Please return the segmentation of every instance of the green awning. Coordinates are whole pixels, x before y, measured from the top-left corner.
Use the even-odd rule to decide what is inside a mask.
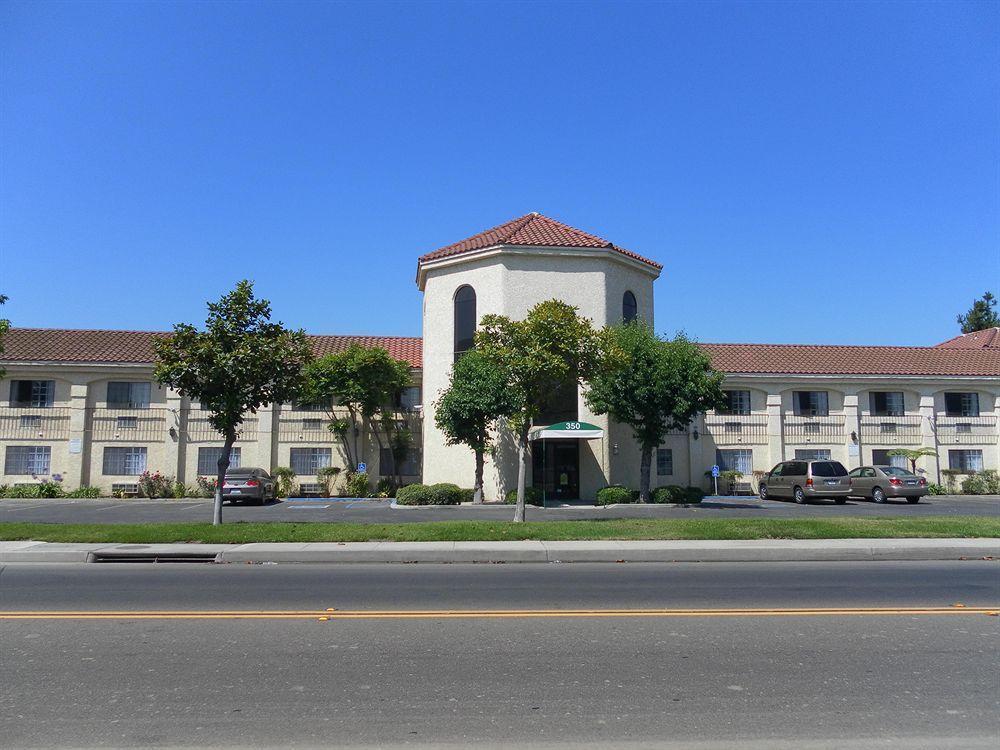
[[[585,440],[600,439],[604,437],[604,431],[599,427],[590,423],[576,421],[558,422],[549,426],[533,428],[529,434],[529,440],[550,439],[581,439]]]

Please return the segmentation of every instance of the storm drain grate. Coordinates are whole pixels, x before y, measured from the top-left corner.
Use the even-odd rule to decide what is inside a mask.
[[[189,550],[175,552],[158,550],[128,549],[119,548],[112,550],[90,552],[88,556],[88,562],[95,563],[216,563],[220,553],[208,551],[204,552],[187,551]]]

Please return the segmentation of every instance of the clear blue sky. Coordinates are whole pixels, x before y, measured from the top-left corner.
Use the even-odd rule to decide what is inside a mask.
[[[8,1],[0,6],[0,291],[12,297],[3,312],[18,326],[155,329],[204,320],[204,306],[242,277],[252,278],[283,322],[315,332],[420,335],[420,296],[414,284],[416,256],[529,211],[538,211],[663,262],[665,271],[656,285],[656,329],[669,333],[681,328],[702,341],[932,344],[958,333],[954,316],[1000,279],[1000,4],[992,3],[403,4],[56,3]]]

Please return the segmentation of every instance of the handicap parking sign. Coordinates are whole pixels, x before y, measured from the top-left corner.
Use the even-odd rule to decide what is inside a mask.
[[[720,469],[718,465],[713,465],[711,468],[711,473],[712,477],[718,477],[720,473]]]
[[[367,464],[364,462],[360,462],[358,465],[358,472],[366,472],[367,468]]]

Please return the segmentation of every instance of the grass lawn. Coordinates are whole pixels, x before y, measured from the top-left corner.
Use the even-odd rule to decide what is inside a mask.
[[[216,527],[203,523],[87,524],[0,523],[0,540],[31,540],[57,542],[140,543],[202,542],[209,543],[288,542],[575,540],[712,540],[975,537],[1000,537],[1000,517],[930,516],[918,518],[834,518],[823,520],[789,519],[709,519],[687,520],[653,519],[624,519],[530,522],[459,521],[393,524],[307,523],[278,522],[266,523],[236,522]]]

